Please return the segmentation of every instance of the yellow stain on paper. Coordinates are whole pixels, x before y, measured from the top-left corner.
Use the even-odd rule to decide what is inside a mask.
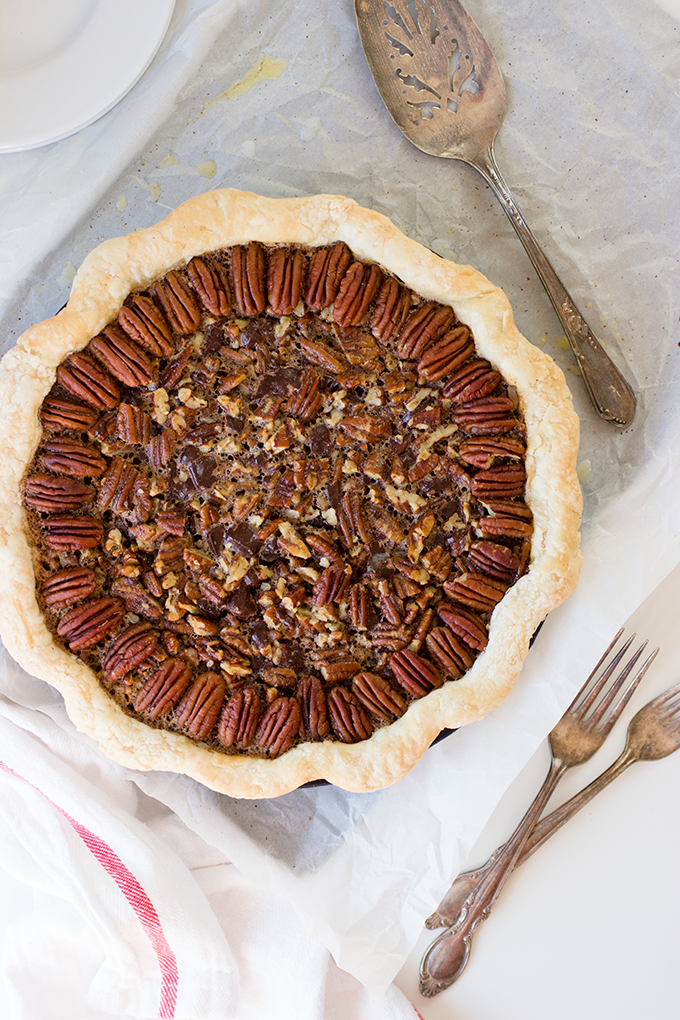
[[[179,159],[171,153],[168,153],[160,162],[157,166],[158,169],[161,169],[171,165],[175,165],[179,163]]]
[[[127,198],[124,194],[120,194],[118,198],[116,203],[117,209],[121,212],[125,212],[127,208],[128,202]]]
[[[234,100],[240,97],[261,81],[266,80],[272,80],[278,78],[288,66],[286,59],[272,58],[262,54],[253,67],[246,73],[244,77],[207,103],[206,107],[222,100]]]
[[[200,175],[208,179],[210,179],[214,177],[216,173],[216,164],[214,160],[209,159],[197,165],[196,169]]]

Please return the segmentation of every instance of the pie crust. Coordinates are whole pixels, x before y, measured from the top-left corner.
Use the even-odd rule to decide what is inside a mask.
[[[506,295],[475,269],[444,260],[404,235],[386,218],[338,195],[274,200],[235,190],[219,190],[188,200],[154,227],[104,242],[87,256],[75,279],[67,306],[55,317],[28,329],[0,365],[0,440],[2,476],[0,499],[0,596],[3,608],[0,630],[7,649],[26,670],[60,690],[75,727],[96,739],[109,758],[130,768],[182,773],[233,797],[258,798],[278,796],[321,778],[349,791],[371,791],[390,785],[406,775],[441,731],[476,721],[498,706],[514,686],[536,627],[574,589],[580,568],[579,529],[582,500],[575,470],[579,424],[561,369],[517,331]],[[534,516],[530,564],[491,614],[488,645],[465,674],[412,701],[404,715],[358,742],[306,740],[275,758],[221,753],[178,732],[152,727],[124,711],[111,699],[91,668],[54,640],[36,600],[34,561],[21,490],[42,435],[39,408],[55,382],[57,368],[67,356],[82,349],[115,318],[129,294],[143,290],[172,270],[184,268],[195,256],[250,242],[316,248],[344,240],[356,258],[380,267],[425,300],[451,307],[472,332],[479,357],[486,358],[515,392],[526,430],[526,502]]]

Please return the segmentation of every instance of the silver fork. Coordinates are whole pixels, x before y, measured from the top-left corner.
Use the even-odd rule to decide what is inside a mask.
[[[420,992],[427,997],[431,997],[453,984],[463,971],[469,959],[472,935],[479,924],[488,917],[492,907],[557,784],[567,769],[586,762],[599,749],[619,717],[657,653],[658,649],[651,653],[626,686],[628,680],[648,642],[643,643],[618,672],[613,676],[635,637],[633,633],[599,677],[594,679],[623,634],[622,629],[615,637],[561,719],[549,735],[551,761],[547,775],[536,797],[507,843],[493,855],[464,902],[457,920],[434,941],[423,956],[420,969]]]

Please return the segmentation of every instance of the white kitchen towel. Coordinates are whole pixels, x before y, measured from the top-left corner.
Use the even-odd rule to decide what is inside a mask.
[[[290,904],[275,894],[260,889],[163,806],[143,795],[123,768],[105,762],[89,743],[72,735],[42,712],[21,707],[3,698],[0,705],[0,887],[6,892],[2,913],[4,941],[0,974],[0,998],[3,1020],[126,1020],[157,1017],[163,1020],[253,1020],[415,1020],[417,1011],[394,986],[379,999],[335,965],[327,949],[300,922]]]

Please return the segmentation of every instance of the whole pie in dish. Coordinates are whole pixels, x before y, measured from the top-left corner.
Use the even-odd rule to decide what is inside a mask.
[[[575,471],[579,428],[563,375],[552,361],[518,334],[506,296],[474,269],[445,261],[405,236],[385,218],[339,196],[276,200],[225,189],[191,199],[154,227],[105,242],[85,258],[63,311],[26,332],[1,364],[0,402],[3,641],[19,663],[60,690],[75,726],[96,738],[109,757],[130,767],[181,772],[233,797],[273,797],[320,778],[350,790],[373,790],[394,783],[414,765],[440,731],[479,719],[504,700],[517,678],[535,628],[577,583],[581,499]]]

